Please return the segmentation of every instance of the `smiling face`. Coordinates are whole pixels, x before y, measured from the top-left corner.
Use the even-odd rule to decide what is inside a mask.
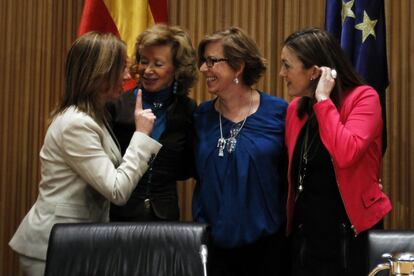
[[[161,46],[151,46],[140,50],[140,60],[138,66],[138,72],[140,76],[140,81],[146,91],[151,92],[156,92],[171,86],[174,80],[174,67],[172,58],[171,47],[167,45],[163,45]]]
[[[314,92],[312,88],[312,83],[311,78],[316,78],[313,76],[314,68],[305,69],[303,63],[299,59],[295,53],[287,47],[283,47],[281,54],[281,67],[279,75],[284,78],[287,84],[288,92],[290,96],[307,96],[312,97]]]
[[[217,61],[213,63],[211,67],[207,66],[206,62],[202,63],[200,67],[200,71],[205,77],[208,89],[209,92],[216,95],[220,95],[224,91],[228,90],[229,86],[236,85],[233,81],[236,76],[236,72],[230,67],[226,61],[221,59],[225,59],[221,42],[212,42],[206,45],[203,56],[204,60],[209,59]]]

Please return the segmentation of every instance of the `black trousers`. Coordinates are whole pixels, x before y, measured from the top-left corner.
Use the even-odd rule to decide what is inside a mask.
[[[343,223],[329,233],[321,236],[312,231],[312,225],[297,225],[294,230],[289,240],[291,249],[291,275],[296,276],[330,276],[334,275],[343,276],[366,276],[368,272],[367,269],[367,231],[360,233],[356,238],[349,224]],[[382,228],[382,221],[373,227],[376,229]]]

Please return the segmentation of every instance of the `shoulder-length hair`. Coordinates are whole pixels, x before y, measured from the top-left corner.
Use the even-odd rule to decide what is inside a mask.
[[[162,24],[157,24],[143,31],[137,38],[135,46],[135,61],[138,65],[140,61],[140,53],[141,49],[154,46],[162,46],[166,45],[171,47],[171,50],[174,68],[174,78],[178,85],[177,94],[186,95],[189,93],[189,89],[193,86],[198,76],[196,65],[196,55],[190,37],[184,30],[177,26],[169,26]]]
[[[224,58],[228,59],[229,66],[235,70],[238,70],[243,62],[246,64],[242,74],[242,80],[246,85],[250,86],[256,83],[264,73],[266,70],[266,64],[265,60],[261,55],[256,43],[241,29],[237,27],[231,27],[225,30],[216,32],[211,35],[207,35],[199,44],[198,49],[198,64],[199,68],[204,62],[204,54],[206,46],[210,43],[215,42],[220,42],[223,48]]]
[[[79,37],[72,45],[69,51],[66,59],[65,82],[64,94],[57,108],[53,113],[53,117],[62,112],[71,106],[75,106],[80,110],[90,115],[99,121],[104,121],[105,117],[104,100],[106,94],[118,89],[120,80],[125,67],[126,51],[126,44],[112,34],[95,32],[89,32]]]
[[[331,94],[331,99],[338,108],[342,99],[351,88],[358,86],[364,83],[363,81],[353,67],[349,59],[341,48],[336,38],[326,31],[312,27],[290,34],[284,42],[284,46],[293,51],[302,63],[305,69],[308,69],[315,65],[319,67],[326,66],[335,69],[338,73],[335,81],[335,85]],[[298,114],[301,118],[309,105],[309,98],[302,97],[298,106]],[[316,88],[319,78],[313,81],[314,89]]]

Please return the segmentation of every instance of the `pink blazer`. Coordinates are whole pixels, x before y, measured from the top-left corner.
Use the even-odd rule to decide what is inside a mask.
[[[338,187],[348,216],[356,235],[370,228],[382,219],[392,208],[390,200],[382,191],[379,184],[382,155],[381,151],[383,122],[381,116],[381,108],[377,92],[370,86],[363,85],[353,89],[343,100],[339,111],[330,99],[319,102],[314,105],[315,114],[319,124],[319,130],[322,142],[330,154],[334,168]],[[296,111],[299,98],[295,98],[290,104],[287,110],[285,139],[289,158],[288,176],[289,186],[288,190],[287,213],[288,223],[286,232],[290,233],[296,192],[293,186],[291,174],[291,166],[293,152],[301,129],[306,122],[307,117],[299,119]]]

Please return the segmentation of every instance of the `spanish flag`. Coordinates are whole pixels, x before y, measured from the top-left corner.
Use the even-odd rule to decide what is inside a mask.
[[[78,36],[90,31],[110,32],[118,36],[127,44],[128,54],[129,58],[133,56],[135,41],[138,35],[147,28],[151,26],[155,23],[168,23],[168,5],[167,0],[85,0],[83,11],[78,32]],[[124,85],[124,89],[128,90],[134,83]]]

